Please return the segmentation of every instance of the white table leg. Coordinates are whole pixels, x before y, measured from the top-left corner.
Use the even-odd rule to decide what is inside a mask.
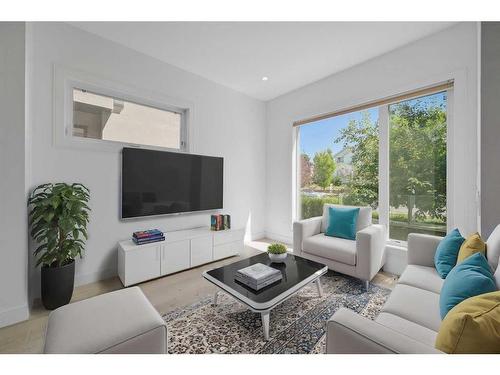
[[[217,306],[218,302],[218,295],[219,291],[217,289],[214,294],[213,303],[214,306]]]
[[[323,296],[323,292],[321,283],[320,278],[316,279],[315,282],[316,284],[319,297],[322,297]]]
[[[264,335],[264,337],[266,341],[269,340],[269,331],[270,317],[270,313],[268,310],[267,312],[263,312],[261,313],[261,317]]]

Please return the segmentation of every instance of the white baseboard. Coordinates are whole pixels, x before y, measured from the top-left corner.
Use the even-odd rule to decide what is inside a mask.
[[[1,311],[0,312],[0,328],[14,324],[29,319],[29,309],[28,305],[19,306]]]
[[[117,276],[117,269],[105,269],[94,272],[80,275],[75,275],[75,287],[95,282],[111,278]]]
[[[253,241],[265,238],[266,236],[266,232],[264,231],[259,232],[250,234],[250,236],[249,240],[252,241]],[[245,240],[247,240],[246,238]]]
[[[267,231],[265,233],[265,237],[269,239],[281,242],[288,245],[292,245],[293,241],[293,238],[290,236],[285,236],[275,233]]]

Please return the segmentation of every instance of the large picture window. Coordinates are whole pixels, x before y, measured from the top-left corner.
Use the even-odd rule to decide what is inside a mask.
[[[388,227],[389,239],[404,243],[410,233],[445,234],[447,213],[446,205],[447,123],[447,97],[452,92],[448,89],[434,91],[423,95],[407,96],[402,100],[385,101],[373,106],[363,106],[360,110],[345,111],[339,115],[325,116],[315,121],[308,121],[296,127],[297,171],[296,218],[303,219],[321,215],[324,203],[364,206],[370,205],[373,209],[373,222],[380,222]],[[378,155],[388,155],[388,160],[381,161]]]

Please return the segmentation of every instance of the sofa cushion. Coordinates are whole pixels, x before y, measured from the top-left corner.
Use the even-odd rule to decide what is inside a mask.
[[[500,223],[490,235],[487,240],[486,245],[486,255],[488,262],[493,270],[496,270],[500,260]]]
[[[456,306],[449,312],[443,321],[436,340],[436,348],[447,353],[472,354],[500,353],[500,291],[498,291],[469,298]]]
[[[303,240],[303,251],[307,253],[353,266],[356,264],[356,241],[349,240],[335,237],[330,237],[326,236],[322,233],[309,237]]]
[[[444,319],[448,312],[455,306],[466,299],[480,294],[492,292],[497,290],[495,282],[489,265],[484,256],[480,253],[476,253],[467,258],[461,263],[454,267],[447,277],[443,285],[440,296],[440,310],[441,318]]]
[[[439,294],[411,286],[402,284],[397,284],[381,311],[393,314],[437,332],[439,329],[441,322],[439,310]]]
[[[415,287],[429,291],[439,294],[443,285],[444,281],[439,275],[434,267],[429,267],[417,265],[408,265],[400,277],[398,283],[407,285]]]
[[[356,225],[356,232],[357,232],[371,225],[372,223],[372,210],[370,206],[365,207],[361,207],[342,205],[328,204],[323,205],[323,215],[321,227],[321,232],[325,233],[329,223],[329,207],[357,208],[360,208],[359,212]]]
[[[485,255],[486,245],[482,239],[478,232],[477,232],[469,236],[468,237],[461,246],[459,252],[457,260],[457,264],[461,263],[467,258],[472,255],[479,252]]]
[[[378,323],[383,325],[409,337],[424,344],[431,346],[434,346],[437,334],[438,333],[428,328],[393,314],[381,312],[378,316],[375,321]]]
[[[324,235],[335,237],[347,239],[352,240],[356,240],[356,227],[359,214],[359,208],[331,207],[329,207],[329,223]]]
[[[460,233],[458,229],[454,229],[445,236],[439,243],[436,250],[434,258],[435,266],[437,271],[444,280],[448,274],[453,268],[456,265],[459,251],[462,244],[465,240]]]

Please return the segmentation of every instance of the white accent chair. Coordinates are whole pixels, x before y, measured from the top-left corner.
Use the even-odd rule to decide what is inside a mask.
[[[293,223],[293,253],[299,256],[313,260],[327,265],[329,269],[358,278],[364,281],[367,289],[370,281],[382,267],[385,262],[384,252],[386,239],[385,226],[372,224],[372,209],[368,207],[360,207],[357,223],[355,240],[344,239],[325,235],[329,220],[329,207],[347,207],[356,208],[352,206],[340,206],[326,203],[323,208],[323,216],[315,217],[299,221]]]
[[[397,284],[377,317],[374,321],[359,315],[353,311],[345,308],[338,309],[327,324],[327,337],[326,352],[334,354],[377,354],[381,353],[396,354],[424,354],[443,353],[435,348],[435,342],[441,323],[439,304],[440,292],[444,281],[437,272],[434,266],[434,256],[438,245],[442,238],[430,235],[411,233],[408,237],[408,265],[400,277]],[[494,275],[497,286],[500,289],[500,268],[499,264],[500,250],[500,224],[491,234],[486,243],[487,247],[486,256],[491,269],[496,271]]]

